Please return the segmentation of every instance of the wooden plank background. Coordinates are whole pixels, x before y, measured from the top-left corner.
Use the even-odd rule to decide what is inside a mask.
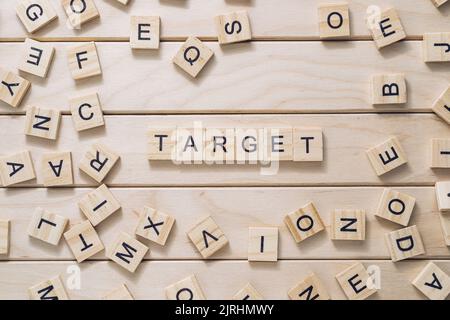
[[[107,248],[119,231],[133,232],[137,219],[137,211],[146,204],[175,216],[177,222],[166,246],[162,247],[148,242],[150,253],[134,275],[107,261],[103,252],[81,265],[81,290],[68,290],[72,299],[98,298],[124,281],[137,299],[163,299],[165,287],[192,273],[196,274],[208,299],[228,299],[249,281],[267,298],[287,299],[287,291],[311,272],[315,272],[324,282],[333,299],[345,298],[334,277],[356,260],[380,267],[382,279],[381,289],[373,299],[424,299],[410,283],[429,260],[434,260],[445,272],[450,273],[450,249],[445,245],[433,186],[435,182],[450,179],[449,169],[430,169],[431,138],[450,138],[449,126],[431,112],[430,106],[450,82],[449,64],[424,64],[420,41],[425,32],[450,31],[449,4],[436,9],[429,0],[349,0],[353,29],[351,41],[318,41],[317,0],[245,0],[131,1],[127,7],[110,0],[95,0],[102,19],[88,23],[80,31],[67,28],[66,17],[58,0],[50,0],[59,15],[58,20],[35,34],[35,39],[52,42],[56,49],[55,59],[47,80],[20,73],[34,84],[21,107],[13,109],[0,102],[0,155],[30,149],[37,171],[38,179],[9,188],[0,187],[0,219],[11,219],[11,247],[9,256],[0,256],[0,299],[27,299],[27,288],[57,274],[68,277],[67,267],[77,265],[63,239],[57,248],[30,238],[25,233],[33,210],[42,207],[69,218],[72,224],[84,219],[76,201],[98,184],[77,169],[80,159],[93,142],[103,142],[122,157],[105,181],[122,205],[122,209],[99,226],[98,233]],[[148,162],[145,130],[151,126],[193,126],[199,123],[206,127],[251,127],[316,126],[324,128],[325,160],[321,163],[282,163],[276,175],[266,175],[259,165],[175,165],[169,162]],[[424,241],[426,255],[392,264],[384,240],[384,234],[400,227],[373,215],[382,191],[388,185],[415,197],[417,201],[410,225],[417,225]],[[408,35],[407,40],[381,51],[375,48],[365,24],[367,6],[396,7]],[[15,14],[15,1],[0,0],[0,66],[16,72],[23,39],[29,36]],[[211,214],[229,238],[231,244],[208,261],[202,261],[185,233],[198,219]],[[200,36],[214,50],[215,56],[196,81],[187,77],[171,63],[171,59],[188,35]],[[75,132],[68,110],[68,97],[98,90],[105,114],[106,126],[81,133]],[[369,83],[371,75],[385,72],[400,72],[406,75],[409,97],[406,105],[372,106],[369,99]],[[102,76],[75,83],[69,73],[65,53],[66,47],[81,41],[96,41],[103,72]],[[337,208],[365,209],[367,214],[367,235],[365,242],[342,242],[329,240],[330,213]],[[239,8],[249,12],[254,38],[253,42],[219,47],[212,17]],[[54,151],[73,151],[75,185],[71,187],[46,189],[42,186],[39,168],[42,154]],[[302,206],[314,200],[328,230],[299,244],[295,243],[282,221],[285,214]],[[280,230],[279,263],[248,263],[246,250],[249,226],[278,226]],[[26,105],[56,108],[64,112],[58,139],[53,142],[23,135]],[[159,51],[133,52],[129,46],[129,15],[160,15],[162,22],[162,43]],[[398,137],[408,156],[409,163],[381,177],[375,176],[364,151],[391,136]]]

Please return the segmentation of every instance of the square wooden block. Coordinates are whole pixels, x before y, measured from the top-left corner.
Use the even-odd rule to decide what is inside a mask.
[[[427,297],[431,300],[445,300],[450,293],[450,277],[435,264],[433,262],[429,262],[426,266],[417,276],[413,281],[412,284]]]
[[[365,268],[360,262],[354,264],[340,273],[335,276],[342,289],[349,300],[362,300],[366,299],[377,292],[371,279],[370,276]]]
[[[410,195],[387,188],[385,188],[382,195],[377,208],[375,215],[382,218],[404,226],[408,226],[415,204],[416,199]]]
[[[67,14],[68,20],[71,25],[74,29],[80,29],[82,24],[83,24],[99,17],[100,17],[99,13],[93,0],[76,1],[70,0],[61,0],[62,5],[66,14]]]
[[[264,161],[267,157],[267,145],[266,130],[263,128],[235,128],[235,152],[236,162],[239,164],[256,164],[260,161]]]
[[[198,39],[194,37],[189,37],[185,43],[182,46],[176,55],[173,59],[173,63],[179,67],[191,76],[195,78],[205,66],[212,57],[213,57],[214,53],[210,48],[205,45]]]
[[[448,124],[450,124],[450,85],[434,103],[432,109],[432,110]]]
[[[194,274],[180,281],[169,286],[165,290],[167,300],[206,300],[203,292]]]
[[[406,38],[406,35],[400,19],[394,7],[384,11],[374,17],[370,15],[367,20],[367,25],[372,35],[374,41],[378,49],[380,49],[390,45]]]
[[[405,78],[404,74],[381,74],[372,76],[371,86],[372,86],[372,105],[395,104],[405,104],[407,101],[407,90]]]
[[[168,128],[156,128],[152,127],[147,130],[148,144],[148,160],[176,160],[176,149],[177,129],[176,127]]]
[[[249,283],[248,283],[232,297],[232,300],[262,300],[264,299],[262,295]]]
[[[181,163],[188,164],[200,164],[203,162],[204,148],[204,138],[205,128],[182,128],[177,128],[176,145],[176,161]]]
[[[101,186],[94,190],[89,193],[80,200],[78,204],[81,210],[84,214],[87,217],[94,227],[96,226],[115,212],[121,208],[120,204],[114,197],[110,190],[105,185],[101,185]]]
[[[321,128],[294,128],[293,133],[293,161],[319,162],[323,161],[323,133]]]
[[[27,93],[31,85],[29,81],[15,74],[4,69],[0,68],[0,100],[13,107],[18,107]]]
[[[205,133],[204,154],[204,158],[205,162],[210,163],[223,164],[230,163],[234,163],[235,157],[235,132],[234,128],[206,128]]]
[[[396,137],[392,137],[384,142],[366,151],[367,155],[372,166],[378,176],[380,176],[408,162],[407,161],[406,155],[401,146],[399,141]]]
[[[274,227],[249,227],[248,261],[276,262],[278,259],[278,228]]]
[[[450,168],[450,139],[432,139],[431,144],[432,149],[431,156],[431,168]]]
[[[436,182],[435,187],[435,192],[436,194],[438,207],[440,212],[446,212],[450,211],[450,181],[443,181],[439,182]]]
[[[59,242],[69,220],[64,217],[47,211],[41,208],[36,208],[29,224],[27,232],[29,236],[43,241],[55,246],[59,244]]]
[[[208,216],[197,223],[194,227],[190,229],[187,234],[189,238],[195,246],[202,256],[205,259],[211,256],[219,250],[228,244],[228,240],[223,232],[211,217]]]
[[[132,296],[127,287],[125,284],[121,284],[118,288],[116,288],[108,293],[102,297],[102,300],[113,300],[117,301],[128,300],[134,300],[133,296]]]
[[[58,18],[56,12],[48,0],[21,0],[16,7],[16,13],[19,18],[28,32],[31,33],[35,32],[41,28]]]
[[[249,19],[246,11],[238,11],[230,13],[216,16],[214,19],[215,26],[217,31],[219,44],[227,44],[248,41],[252,39],[251,28]]]
[[[88,78],[102,74],[102,72],[96,47],[95,42],[86,43],[73,46],[67,49],[67,56],[69,68],[71,72],[72,76],[74,80],[79,80]]]
[[[446,246],[450,246],[450,215],[446,214],[445,214],[441,212],[439,216],[440,216],[440,220],[442,232],[445,242]]]
[[[103,113],[100,101],[97,93],[91,93],[69,98],[69,105],[75,129],[80,132],[86,130],[97,127],[104,126],[105,122],[104,123]]]
[[[137,225],[135,233],[140,236],[147,239],[152,241],[160,245],[164,246],[175,222],[175,219],[169,215],[149,207],[144,207],[139,219],[138,225]]]
[[[26,135],[38,137],[51,140],[55,140],[57,138],[59,127],[61,115],[60,111],[55,109],[47,109],[30,106],[27,110],[26,114],[25,123],[25,128],[24,132]]]
[[[420,255],[425,254],[425,251],[420,234],[416,226],[413,226],[393,231],[385,235],[386,242],[391,256],[392,261],[395,262],[403,260]]]
[[[292,161],[294,152],[293,141],[293,128],[266,128],[267,136],[267,141],[266,145],[267,149],[267,161]]]
[[[450,32],[441,32],[437,33],[425,33],[423,36],[422,46],[423,48],[423,56],[424,62],[446,62],[450,61]]]
[[[29,151],[24,151],[12,155],[0,157],[0,174],[2,182],[5,187],[30,180],[35,179],[35,172],[31,156]]]
[[[357,240],[361,241],[365,240],[366,224],[366,217],[365,210],[357,210],[339,209],[333,211],[331,219],[330,238],[333,240]]]
[[[288,214],[284,219],[285,223],[292,235],[295,241],[298,243],[312,236],[325,229],[325,227],[319,214],[313,203],[309,203],[301,208],[293,212]]]
[[[71,152],[58,152],[56,153],[46,153],[42,155],[42,159],[41,168],[43,183],[45,187],[60,186],[67,186],[73,184],[73,180],[72,161]]]
[[[112,246],[108,249],[107,253],[109,258],[116,263],[130,272],[134,273],[148,251],[148,247],[126,233],[122,232]]]
[[[53,45],[36,41],[29,38],[27,38],[24,43],[23,48],[23,55],[20,61],[18,69],[21,71],[43,78],[46,77],[52,61],[53,59],[55,50]]]
[[[60,276],[55,277],[50,279],[42,282],[28,289],[29,294],[31,300],[70,300],[67,294]]]
[[[444,4],[448,2],[448,0],[431,0],[433,4],[437,7],[439,7]]]
[[[64,233],[64,237],[69,247],[72,252],[78,263],[82,262],[105,249],[104,246],[98,235],[96,231],[89,221],[86,220],[73,226],[66,232]]]
[[[9,251],[9,237],[10,221],[8,220],[2,220],[4,219],[0,220],[0,255],[7,255]]]
[[[131,24],[130,41],[130,45],[132,49],[159,49],[160,41],[160,16],[131,16]]]
[[[99,143],[95,143],[97,144],[92,145],[89,151],[85,155],[79,164],[79,168],[85,173],[98,182],[102,182],[110,171],[119,160],[120,156],[110,149],[104,145]]]
[[[340,4],[319,4],[318,12],[319,24],[319,33],[321,39],[346,39],[350,37],[350,20],[349,7],[347,3],[342,3]]]
[[[288,292],[288,295],[291,300],[330,300],[330,297],[325,287],[317,276],[313,273],[307,277],[300,282]]]

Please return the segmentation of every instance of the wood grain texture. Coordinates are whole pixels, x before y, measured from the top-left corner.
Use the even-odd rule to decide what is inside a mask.
[[[116,188],[110,189],[122,206],[121,210],[103,222],[96,228],[103,243],[107,247],[114,242],[119,232],[133,234],[139,218],[137,210],[150,206],[172,215],[176,221],[165,246],[161,246],[142,238],[138,239],[150,247],[150,253],[145,259],[201,259],[200,255],[186,234],[201,218],[211,215],[229,239],[229,245],[215,254],[212,259],[248,259],[248,227],[279,227],[279,259],[390,259],[389,252],[384,240],[384,235],[401,227],[393,223],[376,217],[374,214],[384,188],[374,187],[348,188],[163,188]],[[39,206],[70,219],[71,225],[85,219],[76,204],[90,189],[4,189],[0,190],[0,219],[11,219],[11,240],[9,256],[0,256],[0,259],[19,260],[75,260],[64,240],[56,247],[28,238],[26,231],[34,209]],[[432,187],[409,187],[395,189],[417,198],[417,203],[409,225],[416,225],[421,233],[427,255],[417,258],[450,258],[450,249],[446,247],[441,228],[434,190]],[[330,241],[330,228],[332,211],[337,208],[349,208],[366,210],[366,241]],[[299,208],[309,201],[314,202],[327,229],[297,245],[283,221],[286,214]],[[104,251],[92,259],[105,259]]]
[[[276,38],[318,38],[318,18],[317,9],[322,0],[284,0],[282,6],[278,0],[240,0],[234,1],[210,0],[206,2],[202,0],[191,0],[187,1],[171,0],[154,1],[142,0],[135,0],[126,7],[111,0],[96,1],[96,5],[100,14],[100,19],[87,23],[79,30],[72,30],[59,0],[51,0],[52,5],[57,12],[59,19],[35,33],[37,37],[55,40],[63,38],[84,38],[127,39],[129,35],[129,15],[160,15],[162,24],[162,39],[170,39],[184,37],[191,35],[215,40],[217,36],[213,20],[216,15],[243,9],[248,11],[253,34],[257,38],[271,39]],[[420,36],[425,32],[437,32],[450,29],[450,23],[448,16],[450,10],[448,6],[442,6],[438,11],[430,1],[417,1],[411,6],[411,0],[354,0],[349,2],[352,34],[354,38],[363,36],[367,38],[369,34],[365,22],[367,6],[376,5],[383,9],[392,6],[396,7],[403,23],[407,34],[411,36]],[[14,39],[26,37],[26,31],[15,14],[15,1],[9,1],[3,0],[0,15],[0,39]]]
[[[20,74],[34,84],[19,108],[13,109],[0,101],[0,113],[24,113],[25,106],[29,104],[41,107],[60,109],[69,113],[69,97],[97,91],[104,111],[109,114],[114,113],[254,113],[369,112],[392,112],[429,111],[433,103],[447,87],[450,80],[450,64],[428,65],[423,62],[421,43],[417,41],[407,41],[385,49],[380,53],[371,42],[254,42],[238,44],[221,48],[215,43],[205,43],[215,52],[215,56],[208,64],[197,79],[192,79],[173,64],[172,60],[182,43],[162,43],[159,51],[132,51],[128,43],[97,43],[98,53],[103,72],[102,76],[76,82],[72,79],[67,62],[66,51],[74,43],[55,43],[56,53],[47,80],[25,74]],[[372,75],[385,72],[404,73],[406,78],[408,91],[408,103],[401,105],[372,106],[370,84]],[[2,60],[12,69],[19,64],[22,43],[1,43]]]
[[[199,261],[169,262],[152,261],[143,263],[133,276],[112,262],[104,262],[88,263],[81,265],[81,290],[66,290],[71,299],[98,299],[121,284],[125,282],[131,294],[137,299],[165,299],[164,288],[194,273],[207,299],[229,299],[249,281],[266,299],[288,299],[287,292],[297,283],[313,272],[319,277],[328,291],[332,299],[345,299],[344,294],[334,276],[354,263],[353,261],[281,261],[275,264],[259,263],[249,263],[245,261],[217,261],[206,263]],[[2,262],[0,266],[0,299],[28,299],[27,289],[30,285],[35,284],[56,275],[61,274],[65,284],[68,276],[66,268],[73,264],[66,262]],[[371,260],[373,261],[361,261],[366,268],[370,266],[379,267],[381,274],[381,289],[370,299],[424,299],[420,292],[410,283],[426,265],[428,261],[407,261],[394,264],[389,261]],[[450,274],[450,260],[435,262],[445,272]]]

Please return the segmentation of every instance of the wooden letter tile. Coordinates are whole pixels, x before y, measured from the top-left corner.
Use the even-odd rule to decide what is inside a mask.
[[[450,32],[442,32],[440,33],[425,33],[423,37],[423,43],[422,41],[423,51],[423,57],[425,62],[446,62],[450,61]]]
[[[28,289],[29,294],[31,300],[70,300],[67,294],[62,281],[59,275],[53,278],[40,283]]]
[[[433,262],[429,262],[426,266],[418,275],[413,281],[412,284],[419,290],[427,297],[431,300],[445,300],[450,293],[450,277],[435,264]]]
[[[262,300],[264,299],[262,295],[249,283],[247,283],[244,288],[243,288],[236,293],[232,298],[232,300]]]
[[[159,49],[160,39],[160,16],[131,16],[131,22],[130,45],[132,49]]]
[[[177,133],[177,127],[169,128],[155,128],[153,127],[148,130],[147,134],[148,138],[148,160],[172,160],[176,159],[175,155],[176,151],[175,149],[176,145]]]
[[[370,296],[377,292],[373,285],[373,281],[371,280],[370,276],[365,268],[362,264],[358,262],[336,275],[336,278],[348,299],[351,300],[362,300],[366,299]]]
[[[233,163],[235,159],[235,132],[234,128],[206,128],[205,133],[205,147],[204,158],[205,162],[210,163],[222,164],[229,163]]]
[[[64,237],[67,243],[78,263],[82,262],[105,249],[104,246],[99,237],[96,231],[88,220],[87,220],[71,227],[68,231],[64,233]]]
[[[350,210],[340,209],[334,211],[332,215],[331,226],[331,230],[330,238],[333,240],[365,240],[365,232],[366,228],[365,217],[365,210]]]
[[[54,9],[48,0],[23,0],[19,2],[16,8],[16,12],[21,21],[28,32],[32,33],[43,27],[51,22],[56,19],[57,19],[57,15]]]
[[[102,72],[96,47],[95,42],[90,42],[70,47],[67,51],[67,57],[69,66],[73,79],[79,80],[95,76],[102,74]]]
[[[205,130],[202,128],[177,128],[176,145],[176,161],[186,164],[200,164],[203,162],[204,148],[204,134]]]
[[[132,296],[127,287],[124,283],[121,286],[111,291],[104,296],[103,296],[102,300],[114,300],[118,301],[125,300],[134,300],[133,296]]]
[[[228,240],[225,235],[219,227],[211,217],[206,217],[206,218],[198,222],[187,234],[190,240],[191,240],[202,256],[205,259],[211,256],[226,245],[228,244]]]
[[[31,84],[28,80],[24,79],[17,75],[4,69],[0,68],[0,100],[13,107],[18,107],[28,91],[31,85]]]
[[[447,212],[450,211],[450,181],[443,181],[441,182],[436,182],[435,187],[435,191],[437,199],[437,202],[439,210],[443,212]]]
[[[437,7],[439,7],[444,4],[448,2],[448,0],[431,0],[433,4]]]
[[[118,2],[124,5],[127,5],[129,1],[130,0],[115,0]]]
[[[144,207],[143,211],[140,215],[140,218],[135,233],[140,236],[163,246],[164,246],[175,222],[174,218],[164,213],[149,207]]]
[[[42,171],[43,183],[45,187],[60,186],[67,186],[73,184],[73,180],[72,163],[71,152],[59,152],[55,153],[49,153],[43,154],[42,159],[41,169]]]
[[[236,160],[238,164],[255,164],[259,161],[264,161],[267,157],[267,150],[268,150],[266,142],[266,130],[262,128],[235,128],[235,150]]]
[[[21,71],[38,76],[38,77],[45,78],[47,74],[54,56],[55,49],[51,44],[39,42],[31,39],[27,38],[24,43],[24,50],[23,55],[18,68]]]
[[[450,124],[450,85],[434,103],[432,109],[432,110],[448,124]]]
[[[10,223],[9,220],[0,220],[0,255],[7,255],[9,251],[9,227]]]
[[[98,182],[102,182],[107,175],[114,166],[120,157],[114,152],[105,146],[99,143],[95,143],[91,148],[85,155],[79,165],[80,170],[81,170]]]
[[[59,244],[59,242],[68,222],[68,219],[62,216],[48,212],[48,211],[41,208],[37,208],[33,214],[27,230],[28,235],[32,237],[43,241],[55,246]]]
[[[219,44],[227,44],[241,42],[251,40],[252,36],[251,33],[251,29],[249,19],[246,11],[239,11],[231,13],[216,16],[214,20],[216,28],[218,34],[218,38]]]
[[[278,228],[270,227],[250,227],[249,230],[248,261],[265,261],[274,262],[278,260]]]
[[[379,202],[375,215],[382,218],[404,226],[408,226],[410,219],[412,213],[414,208],[416,199],[404,193],[399,192],[385,187],[382,196]]]
[[[105,124],[104,121],[102,108],[100,103],[99,98],[97,93],[92,93],[70,98],[69,100],[69,104],[75,129],[78,131],[82,131],[97,127],[103,126]]]
[[[292,161],[294,152],[293,147],[293,128],[267,128],[267,141],[266,145],[268,150],[267,151],[267,160],[272,161]]]
[[[442,212],[440,214],[440,219],[442,231],[445,242],[447,246],[450,246],[450,215],[449,215]]]
[[[431,146],[432,144],[431,164],[431,168],[450,168],[450,139],[432,139]]]
[[[373,37],[373,39],[378,49],[383,48],[399,41],[407,37],[406,36],[401,21],[395,9],[391,8],[382,12],[375,19],[367,18],[367,25]]]
[[[166,297],[169,300],[206,300],[201,288],[195,276],[192,275],[176,283],[171,285],[165,289]]]
[[[180,49],[176,55],[173,59],[173,63],[175,64],[190,75],[195,78],[200,72],[211,58],[213,57],[214,53],[210,48],[205,45],[198,39],[194,37],[189,37]]]
[[[319,31],[321,39],[345,39],[350,37],[350,23],[349,8],[347,3],[343,3],[341,4],[320,4],[318,9],[319,23]]]
[[[59,127],[61,115],[60,111],[55,109],[46,109],[32,106],[27,108],[25,123],[25,128],[24,132],[26,135],[38,137],[51,140],[55,140],[57,138]]]
[[[31,156],[29,151],[25,151],[12,155],[0,157],[0,174],[2,182],[5,187],[22,182],[30,180],[35,179],[35,172]]]
[[[408,162],[406,156],[397,138],[393,137],[378,145],[370,149],[366,152],[369,159],[377,175],[380,176]]]
[[[148,251],[148,247],[126,233],[122,232],[107,252],[108,257],[115,262],[130,272],[134,273],[137,268]]]
[[[330,300],[330,297],[326,289],[318,277],[313,273],[307,277],[290,290],[289,289],[288,295],[291,300]]]
[[[297,243],[298,243],[312,236],[325,229],[323,222],[313,203],[309,203],[296,211],[289,214],[283,219],[285,223]]]
[[[389,104],[403,104],[407,102],[407,91],[405,77],[403,74],[381,74],[373,76],[371,84],[372,88],[372,104],[376,105]]]
[[[78,204],[83,213],[87,217],[94,227],[96,226],[112,214],[121,208],[120,204],[114,197],[110,190],[104,185],[102,185],[82,198]]]
[[[396,262],[423,254],[425,254],[425,250],[422,242],[420,234],[416,226],[409,227],[390,232],[391,233],[386,234],[386,242],[393,262]]]
[[[293,135],[293,143],[294,147],[293,152],[293,161],[304,161],[319,162],[323,161],[323,136],[322,129],[318,128],[294,128]]]
[[[64,9],[68,17],[70,23],[74,29],[80,29],[81,25],[96,18],[100,16],[98,11],[93,0],[74,1],[72,0],[61,0]]]

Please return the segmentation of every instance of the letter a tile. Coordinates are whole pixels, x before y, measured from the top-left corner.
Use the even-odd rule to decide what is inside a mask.
[[[222,231],[219,227],[211,217],[208,217],[198,222],[188,233],[188,236],[193,243],[196,247],[204,259],[205,259],[211,256],[226,245],[228,244],[228,240]]]
[[[73,176],[72,165],[71,152],[59,152],[55,153],[49,153],[43,154],[42,159],[41,169],[43,182],[44,186],[48,187],[55,186],[65,186],[73,184]]]
[[[450,293],[450,277],[435,264],[433,262],[429,262],[427,265],[418,275],[412,282],[415,287],[419,290],[427,297],[431,300],[445,300]]]
[[[8,186],[22,182],[30,180],[35,179],[35,171],[29,150],[12,155],[0,157],[0,174],[3,186]]]

